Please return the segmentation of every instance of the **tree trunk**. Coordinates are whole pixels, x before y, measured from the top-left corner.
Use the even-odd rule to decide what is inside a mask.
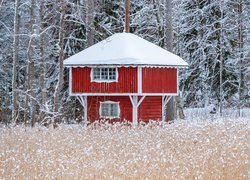
[[[57,85],[56,85],[54,97],[54,110],[55,116],[58,116],[59,109],[60,103],[59,96],[60,98],[60,93],[62,89],[63,81],[63,74],[64,66],[63,68],[64,52],[64,41],[65,31],[64,33],[65,25],[65,10],[66,6],[65,5],[65,1],[63,0],[61,0],[61,9],[60,22],[59,39],[59,48],[60,46],[59,55],[59,69]],[[58,117],[54,117],[56,118],[53,118],[53,125],[55,125],[55,120],[58,121]]]
[[[44,50],[45,44],[45,38],[42,32],[43,30],[43,25],[42,25],[44,9],[44,0],[40,0],[40,7],[39,11],[40,21],[40,47],[41,69],[41,76],[40,80],[41,92],[41,100],[40,100],[42,107],[40,107],[45,109],[46,97],[46,67],[45,54]],[[44,120],[45,114],[44,112],[40,112],[40,121]]]
[[[19,12],[20,0],[15,0],[15,7],[14,24],[14,32],[13,49],[13,59],[12,82],[12,101],[13,105],[12,114],[12,122],[15,122],[17,118],[17,111],[18,107],[17,102],[18,95],[16,91],[17,89],[17,75],[18,57],[19,37],[19,25],[20,19]]]
[[[128,33],[130,32],[130,0],[125,0],[125,32]]]
[[[26,81],[27,87],[27,93],[26,97],[25,108],[26,112],[25,113],[25,117],[24,119],[26,123],[27,121],[27,116],[28,110],[29,108],[30,120],[30,126],[32,126],[33,127],[35,123],[35,104],[36,106],[35,99],[35,95],[34,91],[35,85],[35,76],[34,63],[35,65],[33,54],[33,49],[32,44],[33,46],[34,32],[33,26],[35,23],[35,16],[34,12],[35,6],[35,0],[31,0],[30,17],[29,27],[30,33],[30,38],[28,48],[28,52],[27,50],[28,56],[27,75]]]
[[[166,19],[165,37],[165,45],[168,51],[173,52],[173,37],[172,20],[172,0],[166,0],[165,21]],[[167,109],[166,108],[167,121],[171,121],[175,119],[176,119],[176,102],[174,97],[172,97],[169,101],[166,107]]]
[[[243,0],[239,0],[238,9],[238,18],[239,16],[238,23],[238,38],[239,56],[239,78],[238,93],[239,97],[238,108],[238,115],[241,116],[241,109],[243,98],[243,93],[244,81],[243,64],[244,55],[243,52],[243,22],[242,18],[243,6]]]
[[[223,102],[223,68],[224,64],[223,66],[224,61],[223,52],[223,25],[222,21],[223,23],[224,9],[224,0],[221,0],[221,5],[220,3],[221,9],[220,7],[221,11],[221,19],[220,26],[221,24],[220,31],[220,87],[219,104],[219,110],[220,116],[222,116]]]
[[[93,45],[94,43],[94,31],[95,33],[94,28],[94,14],[95,0],[88,0],[87,3],[86,19],[87,29],[86,33],[87,41],[87,47],[89,47]]]
[[[156,24],[158,32],[160,39],[159,43],[157,44],[161,47],[164,48],[165,45],[164,40],[165,40],[164,37],[164,25],[161,20],[162,13],[160,11],[160,4],[159,0],[153,0],[153,8],[155,12],[156,20],[157,23]]]

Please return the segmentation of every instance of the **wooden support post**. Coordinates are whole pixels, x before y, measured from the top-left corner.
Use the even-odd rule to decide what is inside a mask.
[[[162,122],[165,122],[166,120],[166,106],[169,101],[172,97],[170,96],[162,96]]]
[[[84,115],[84,123],[86,123],[88,119],[87,116],[88,118],[87,109],[87,96],[81,96],[77,97],[77,98],[83,107]]]
[[[138,108],[142,102],[144,100],[145,96],[142,96],[138,102],[138,96],[134,95],[136,96],[129,96],[130,100],[132,104],[132,123],[133,127],[136,127],[138,124]]]
[[[132,112],[133,116],[132,120],[134,121],[132,121],[133,125],[133,127],[134,127],[138,125],[138,108],[137,104],[138,100],[138,96],[133,96],[133,103],[134,101],[133,110],[133,114]]]
[[[88,114],[87,110],[88,110],[87,100],[87,96],[85,96],[85,104],[84,117],[84,123],[86,123],[88,119]]]
[[[165,116],[165,109],[164,102],[165,96],[162,96],[162,122],[165,122],[166,117]]]

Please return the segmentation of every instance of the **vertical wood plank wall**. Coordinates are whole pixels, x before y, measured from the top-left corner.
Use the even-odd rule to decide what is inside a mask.
[[[177,69],[175,68],[143,68],[142,71],[142,89],[143,93],[176,93],[177,91]]]
[[[91,75],[90,77],[91,72],[91,68],[87,67],[82,68],[78,67],[72,69],[72,92],[75,93],[136,93],[137,91],[137,68],[126,68],[124,67],[118,68],[118,82],[109,82],[111,83],[103,82],[104,83],[91,82]]]
[[[100,118],[99,112],[100,102],[107,101],[113,101],[118,102],[119,100],[120,108],[120,118],[118,119],[113,119],[110,121],[114,122],[126,120],[132,122],[132,105],[128,96],[90,96],[92,97],[88,97],[88,117],[91,122],[94,122],[95,120],[99,120]],[[147,122],[150,120],[155,120],[160,121],[162,117],[161,113],[162,101],[161,96],[147,96],[141,104],[138,109],[138,120],[140,121]]]
[[[118,82],[104,83],[91,82],[90,72],[91,74],[91,68],[87,67],[78,67],[72,69],[72,92],[75,93],[137,93],[138,86],[137,79],[137,68],[133,67],[128,68],[124,67],[118,68]],[[177,68],[142,68],[142,93],[177,93]]]
[[[116,121],[114,122],[126,120],[132,122],[132,105],[128,96],[90,96],[92,97],[88,97],[88,117],[91,122],[96,121],[94,120],[99,120],[100,118],[99,112],[100,102],[107,101],[112,101],[119,102],[120,108],[120,118],[118,119],[112,119],[112,121]]]

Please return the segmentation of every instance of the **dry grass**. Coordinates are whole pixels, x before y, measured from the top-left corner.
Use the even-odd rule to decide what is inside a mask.
[[[250,173],[249,159],[250,147],[249,120],[239,119],[234,121],[226,120],[227,121],[206,122],[198,124],[183,122],[159,126],[141,126],[135,129],[127,126],[115,125],[116,126],[104,125],[93,128],[93,127],[70,126],[62,125],[55,129],[49,129],[41,127],[37,127],[32,129],[26,129],[22,126],[10,128],[0,128],[0,179],[92,179],[190,179],[250,179]]]

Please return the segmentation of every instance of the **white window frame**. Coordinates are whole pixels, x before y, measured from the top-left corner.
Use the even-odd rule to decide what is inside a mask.
[[[120,102],[118,101],[119,102],[111,101],[103,101],[105,102],[100,102],[99,112],[100,118],[108,118],[109,119],[120,118]],[[118,113],[117,111],[117,116],[106,116],[102,115],[102,108],[103,104],[117,104],[118,105],[117,109]]]
[[[104,82],[109,83],[114,82],[118,82],[118,68],[116,67],[92,67],[91,70],[91,82],[96,82],[100,83]],[[109,79],[94,79],[94,69],[95,69],[98,68],[100,69],[100,78],[101,78],[101,73],[102,69],[107,69],[111,68],[115,69],[116,75],[115,79],[109,80]],[[109,77],[109,72],[108,75]]]

